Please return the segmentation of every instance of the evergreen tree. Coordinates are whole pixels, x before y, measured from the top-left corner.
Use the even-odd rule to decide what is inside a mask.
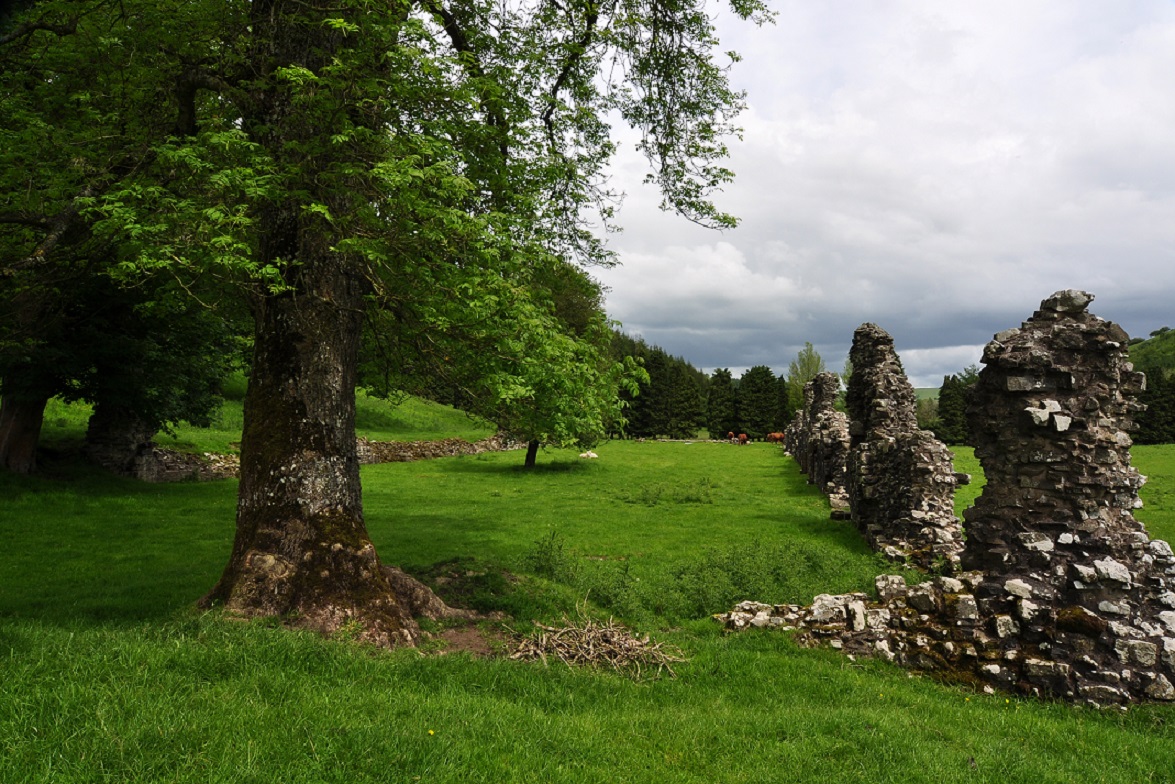
[[[945,443],[955,445],[967,443],[969,438],[966,419],[967,391],[978,381],[978,366],[972,365],[955,375],[945,376],[939,392],[937,411],[937,423],[931,428],[937,438]]]
[[[731,432],[736,433],[740,432],[735,406],[735,391],[730,369],[716,369],[710,378],[707,417],[707,428],[711,439],[725,439]]]
[[[666,419],[665,434],[672,438],[687,439],[695,438],[699,430],[705,426],[705,403],[704,376],[683,359],[674,357],[670,367],[670,386],[666,401]]]
[[[775,376],[769,367],[761,365],[750,368],[741,378],[737,391],[738,409],[742,431],[752,439],[764,439],[767,433],[776,431],[778,411],[778,394]]]

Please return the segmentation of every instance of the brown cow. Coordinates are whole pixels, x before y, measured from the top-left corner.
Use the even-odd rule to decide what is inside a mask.
[[[746,445],[749,441],[747,434],[741,432],[738,436],[738,441],[739,445]]]

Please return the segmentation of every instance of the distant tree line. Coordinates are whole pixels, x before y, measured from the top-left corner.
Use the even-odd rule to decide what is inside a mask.
[[[751,368],[736,379],[728,368],[718,368],[709,376],[685,360],[642,340],[617,331],[613,339],[614,357],[619,360],[630,356],[648,372],[648,381],[640,383],[637,395],[623,393],[626,424],[613,434],[634,437],[696,438],[700,431],[715,439],[726,438],[729,433],[745,433],[752,439],[764,439],[768,433],[783,431],[802,405],[804,384],[827,367],[818,353],[809,342],[790,364],[787,373],[777,377],[769,366],[759,365]]]
[[[627,421],[623,426],[614,428],[614,434],[643,438],[662,436],[673,438],[694,438],[705,425],[708,376],[684,359],[670,354],[660,347],[647,344],[642,338],[635,338],[618,331],[613,334],[613,354],[618,361],[630,356],[641,364],[648,375],[648,380],[640,382],[635,394],[630,390],[622,390],[621,397],[625,404],[624,417]]]
[[[769,367],[760,365],[751,368],[739,379],[734,379],[728,369],[717,369],[711,377],[707,424],[710,438],[724,438],[730,433],[744,433],[753,440],[763,439],[770,433],[783,431],[803,405],[803,386],[818,374],[827,370],[824,362],[811,343],[805,343],[804,347],[789,365],[787,373],[777,377]]]

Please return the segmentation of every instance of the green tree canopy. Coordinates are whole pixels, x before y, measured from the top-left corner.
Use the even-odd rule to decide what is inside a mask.
[[[937,419],[932,428],[934,435],[945,443],[955,445],[968,443],[968,431],[966,412],[968,390],[977,383],[979,368],[975,365],[971,365],[958,374],[945,377],[938,396]]]
[[[697,0],[501,4],[474,0],[371,3],[364,0],[46,0],[24,14],[4,41],[8,84],[1,95],[22,164],[2,182],[9,201],[22,189],[45,194],[45,204],[6,205],[32,248],[4,265],[9,274],[43,266],[69,232],[80,226],[120,248],[119,269],[129,277],[158,270],[183,282],[211,276],[229,281],[248,297],[256,326],[245,417],[236,541],[221,581],[206,598],[244,615],[277,615],[326,632],[356,622],[368,640],[389,645],[411,639],[411,626],[391,587],[364,527],[354,437],[354,396],[365,315],[374,307],[421,326],[421,340],[456,326],[469,334],[511,389],[509,368],[535,344],[564,334],[551,310],[539,309],[504,332],[496,311],[540,286],[547,258],[608,262],[591,221],[610,222],[612,201],[604,173],[612,152],[611,117],[635,127],[666,207],[707,226],[733,225],[708,196],[732,175],[720,164],[742,97],[728,85],[709,8]],[[37,158],[46,145],[68,146],[85,123],[94,129],[76,167]],[[734,0],[732,12],[761,21],[767,12],[758,0]]]
[[[783,413],[783,420],[788,423],[797,411],[802,407],[804,401],[803,392],[804,386],[818,374],[827,370],[824,361],[811,343],[806,341],[803,349],[798,352],[797,357],[789,363],[786,380],[788,407]]]
[[[1138,429],[1133,435],[1135,443],[1146,444],[1175,443],[1175,371],[1158,366],[1142,368],[1146,375],[1146,388],[1139,397],[1139,402],[1146,404],[1146,409],[1134,416]]]

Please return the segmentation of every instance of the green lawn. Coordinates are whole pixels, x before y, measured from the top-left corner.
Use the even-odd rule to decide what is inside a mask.
[[[582,461],[566,451],[541,454],[539,471],[524,472],[518,452],[364,468],[368,525],[383,557],[424,575],[461,574],[466,596],[479,606],[512,611],[521,630],[534,620],[555,621],[587,596],[598,614],[612,614],[686,651],[678,678],[639,682],[611,673],[456,655],[422,657],[414,651],[383,653],[191,610],[192,603],[215,582],[231,546],[235,483],[145,485],[66,465],[32,481],[0,476],[0,521],[7,542],[0,560],[0,781],[451,782],[761,782],[765,781],[930,782],[1123,782],[1171,780],[1175,775],[1175,709],[1156,706],[1102,712],[947,687],[878,662],[849,660],[836,652],[800,650],[782,633],[725,634],[706,616],[738,598],[807,602],[814,593],[861,589],[886,566],[864,548],[849,523],[829,521],[824,501],[773,446],[612,442],[598,447],[599,461]],[[1150,478],[1141,515],[1155,535],[1175,535],[1175,446],[1135,448],[1135,462]]]

